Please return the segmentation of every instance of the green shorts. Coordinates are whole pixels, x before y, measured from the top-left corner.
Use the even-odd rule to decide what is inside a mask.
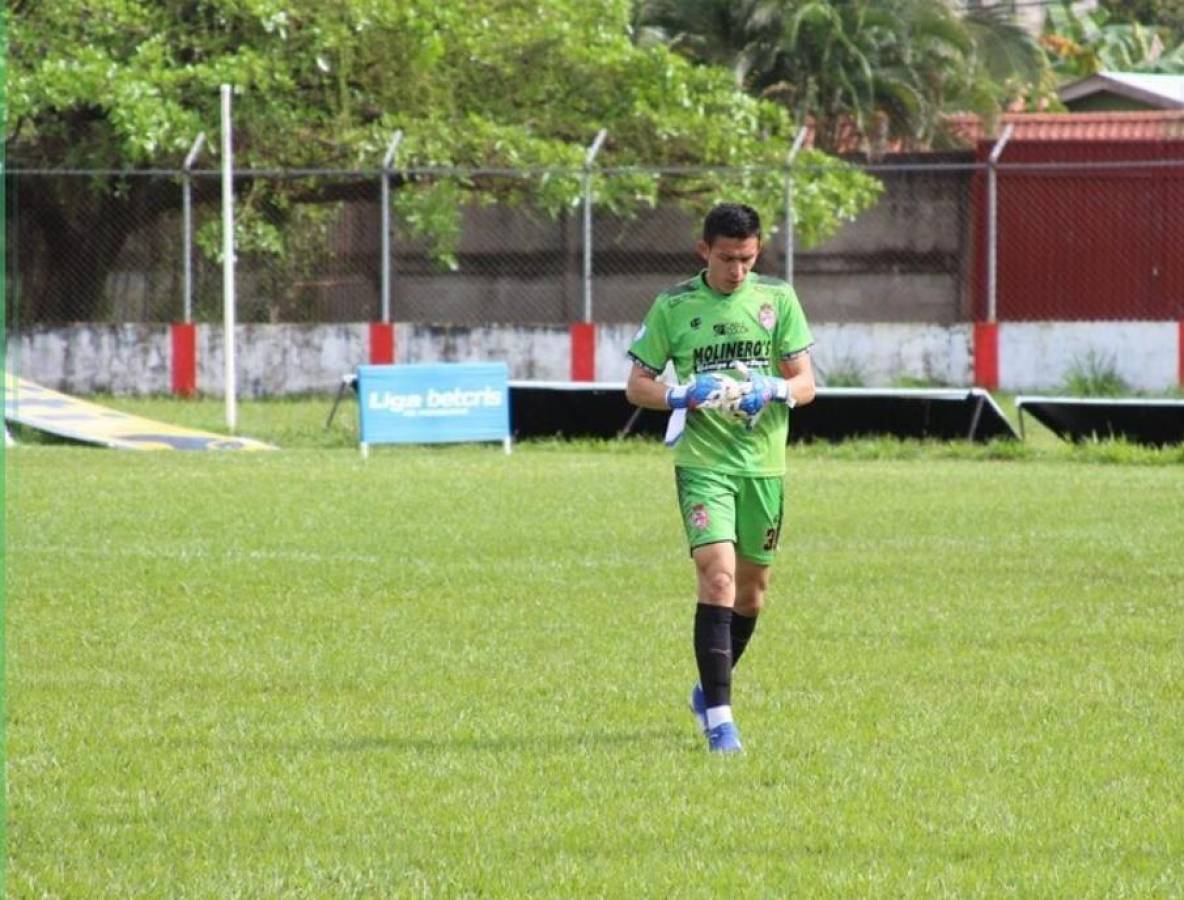
[[[691,551],[701,546],[726,541],[734,543],[738,556],[761,565],[770,565],[778,548],[784,507],[784,485],[782,477],[749,477],[718,473],[705,469],[675,467],[675,473],[678,497],[684,525]]]

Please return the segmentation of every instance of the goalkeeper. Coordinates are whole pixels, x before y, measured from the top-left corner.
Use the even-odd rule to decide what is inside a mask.
[[[742,749],[731,708],[732,669],[745,651],[764,603],[782,526],[787,429],[791,408],[812,401],[815,391],[810,355],[812,336],[793,288],[786,282],[752,273],[761,249],[761,224],[755,209],[739,204],[720,204],[707,213],[696,249],[706,266],[698,275],[657,296],[629,350],[633,365],[625,391],[630,402],[644,408],[673,410],[667,443],[674,443],[676,484],[684,527],[697,574],[698,603],[694,621],[694,650],[700,679],[691,692],[691,706],[712,752],[736,752]],[[671,387],[658,378],[671,362],[679,383]]]

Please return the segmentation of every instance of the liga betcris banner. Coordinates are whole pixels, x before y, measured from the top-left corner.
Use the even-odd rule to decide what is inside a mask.
[[[363,365],[357,368],[357,385],[360,420],[360,443],[364,453],[371,443],[433,443],[479,441],[502,441],[508,453],[510,445],[508,367],[505,363],[460,363],[452,364]]]

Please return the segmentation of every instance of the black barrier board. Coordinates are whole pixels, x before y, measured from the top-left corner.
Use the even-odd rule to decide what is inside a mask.
[[[623,383],[587,382],[583,383],[510,381],[511,428],[516,438],[549,437],[553,436],[614,438],[634,435],[661,438],[664,433],[669,412],[639,409],[628,402],[625,396]]]
[[[815,401],[792,412],[788,439],[790,443],[815,440],[838,441],[858,437],[891,436],[901,438],[986,441],[1019,437],[991,396],[983,389],[915,389],[817,388]],[[511,429],[516,439],[544,437],[609,438],[632,436],[663,438],[669,412],[638,409],[625,399],[625,383],[605,382],[510,381]],[[325,426],[329,426],[345,391],[356,387],[354,375],[346,374]]]
[[[1184,400],[1123,398],[1079,398],[1032,396],[1020,396],[1015,399],[1023,430],[1023,413],[1028,413],[1063,439],[1075,442],[1098,439],[1121,438],[1140,444],[1160,446],[1184,442]]]
[[[952,390],[819,388],[814,402],[792,411],[789,442],[816,440],[838,441],[858,436],[892,436],[904,438],[962,439],[983,442],[993,439],[1016,439],[1018,435],[988,393],[980,389],[956,389]],[[625,400],[624,384],[511,381],[511,428],[517,438],[553,436],[574,437],[611,437],[633,435],[663,437],[668,412],[637,409]]]
[[[835,442],[851,438],[884,436],[919,439],[962,440],[985,442],[995,439],[1018,439],[1018,434],[989,394],[984,389],[931,389],[819,388],[812,403],[792,411],[789,442],[823,440]]]

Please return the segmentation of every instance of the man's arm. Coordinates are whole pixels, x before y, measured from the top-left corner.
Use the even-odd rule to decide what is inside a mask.
[[[810,352],[803,352],[787,360],[782,360],[780,364],[780,370],[788,384],[789,396],[793,398],[795,407],[808,404],[814,399],[816,391]]]
[[[636,363],[632,367],[626,386],[626,396],[629,402],[636,406],[649,409],[664,410],[669,409],[666,399],[667,385],[658,381],[655,375]]]
[[[633,404],[640,407],[659,410],[674,409],[685,409],[692,411],[702,408],[719,408],[724,401],[727,389],[724,380],[713,374],[696,375],[689,383],[672,387],[658,381],[653,373],[635,362],[626,385],[626,398]]]

